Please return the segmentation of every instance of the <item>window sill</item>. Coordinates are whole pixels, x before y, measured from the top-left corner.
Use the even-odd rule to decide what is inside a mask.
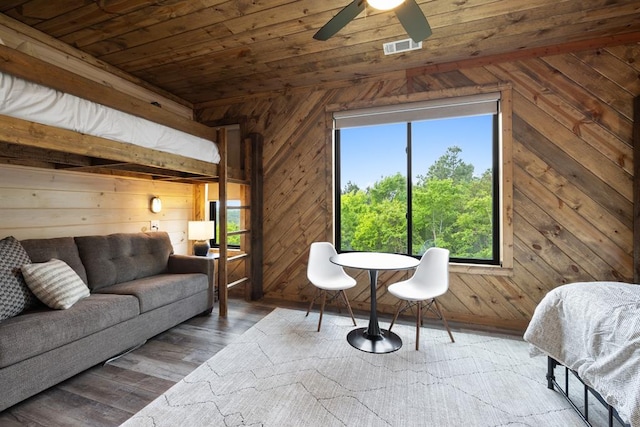
[[[450,263],[449,269],[450,273],[463,274],[483,275],[502,276],[513,276],[513,269],[499,266],[456,263]]]

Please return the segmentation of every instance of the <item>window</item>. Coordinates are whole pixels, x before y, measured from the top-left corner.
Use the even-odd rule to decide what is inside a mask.
[[[501,193],[501,135],[500,92],[347,111],[334,112],[336,191],[336,244],[341,251],[383,251],[421,256],[430,246],[449,248],[452,262],[495,265],[501,264]]]
[[[228,207],[227,212],[227,232],[231,232],[240,230],[240,212],[239,208],[241,204],[240,200],[228,200],[227,203]],[[215,219],[216,224],[215,237],[209,241],[212,247],[219,247],[219,241],[220,230],[219,225],[220,224],[219,217],[219,208],[220,204],[218,200],[209,202],[209,218]],[[228,237],[227,246],[230,248],[240,248],[240,235],[233,235]]]

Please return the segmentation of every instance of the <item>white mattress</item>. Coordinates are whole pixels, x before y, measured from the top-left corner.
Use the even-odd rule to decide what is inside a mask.
[[[619,415],[634,427],[640,427],[640,285],[614,282],[581,282],[558,287],[547,294],[537,307],[523,338],[534,346],[532,354],[543,352],[577,373],[585,383],[600,393],[607,402],[618,410]]]
[[[220,157],[217,146],[214,142],[132,115],[68,94],[15,77],[5,73],[0,73],[0,114],[65,129],[126,143],[214,163],[219,163]]]

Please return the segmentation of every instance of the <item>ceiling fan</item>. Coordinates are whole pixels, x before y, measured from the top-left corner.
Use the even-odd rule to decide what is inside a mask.
[[[394,10],[397,17],[404,28],[412,39],[417,43],[429,37],[432,33],[431,29],[427,20],[419,6],[415,0],[354,0],[344,8],[321,28],[312,38],[323,41],[327,40],[358,16],[365,8],[365,1],[373,8],[381,10]]]

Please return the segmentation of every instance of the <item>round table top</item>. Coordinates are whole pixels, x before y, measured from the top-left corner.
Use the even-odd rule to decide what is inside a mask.
[[[368,252],[350,252],[348,253],[343,253],[330,257],[331,262],[345,267],[372,270],[401,270],[414,268],[418,266],[420,260],[406,255],[388,253]]]

